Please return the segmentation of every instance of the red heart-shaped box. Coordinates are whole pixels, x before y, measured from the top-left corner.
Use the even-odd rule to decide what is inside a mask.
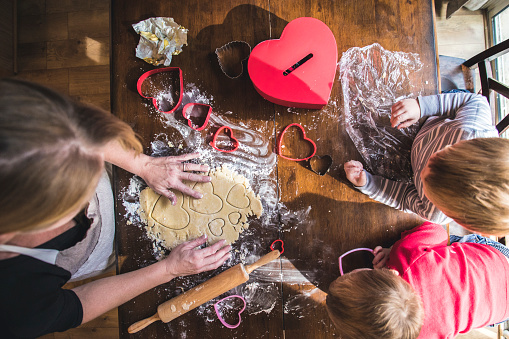
[[[252,51],[248,61],[248,71],[251,79],[257,91],[266,99],[272,102],[283,106],[314,109],[319,109],[326,105],[329,99],[335,77],[338,52],[335,38],[328,26],[318,19],[307,17],[301,17],[290,22],[284,29],[280,39],[269,40],[259,43]]]

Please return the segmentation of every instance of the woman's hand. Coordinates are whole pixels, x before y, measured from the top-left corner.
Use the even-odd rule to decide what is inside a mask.
[[[195,164],[184,162],[192,159],[199,158],[199,152],[179,156],[159,157],[148,157],[139,174],[154,191],[166,197],[175,205],[176,203],[176,195],[169,189],[175,189],[185,194],[197,199],[202,198],[202,194],[192,189],[181,181],[185,180],[193,182],[210,182],[211,177],[187,172],[208,172],[210,168],[206,165]]]
[[[201,236],[201,237],[185,243],[181,244],[173,249],[168,257],[162,261],[166,264],[166,272],[172,277],[185,276],[195,274],[206,271],[215,269],[222,265],[230,256],[231,245],[224,246],[225,240],[220,241],[211,246],[201,249],[196,249],[205,243],[207,239],[206,235]]]
[[[384,268],[386,263],[389,258],[389,254],[391,250],[390,248],[382,248],[381,246],[377,246],[374,250],[374,253],[375,257],[372,262],[373,266],[375,269],[379,269]]]
[[[143,178],[148,185],[156,192],[166,197],[175,205],[176,203],[176,195],[169,189],[174,189],[198,199],[203,195],[193,190],[181,181],[184,180],[195,182],[209,182],[211,177],[187,172],[208,172],[210,168],[206,165],[202,165],[190,163],[186,163],[186,161],[200,157],[199,153],[193,153],[179,156],[157,157],[153,157],[143,154],[138,154],[132,150],[126,150],[116,141],[112,141],[106,145],[103,149],[104,160],[122,168]]]
[[[360,187],[366,185],[367,179],[366,180],[366,175],[363,169],[363,166],[361,162],[353,160],[352,160],[345,163],[344,168],[346,175],[347,179],[355,186]]]
[[[421,116],[421,112],[419,103],[417,99],[405,99],[394,104],[391,109],[391,126],[400,129],[407,127],[413,124],[418,121]]]

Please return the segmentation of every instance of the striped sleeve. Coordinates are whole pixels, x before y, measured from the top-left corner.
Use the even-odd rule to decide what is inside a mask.
[[[469,93],[452,93],[421,97],[418,98],[422,117],[433,116],[437,116],[446,117],[460,124],[455,127],[468,128],[479,130],[489,128],[493,125],[492,116],[490,108],[486,98],[482,95]]]
[[[435,207],[426,197],[422,199],[413,183],[399,182],[387,179],[377,175],[373,175],[365,171],[367,180],[366,186],[356,188],[373,199],[389,206],[408,213],[415,213],[425,219],[438,224],[444,224],[448,223],[452,220]]]

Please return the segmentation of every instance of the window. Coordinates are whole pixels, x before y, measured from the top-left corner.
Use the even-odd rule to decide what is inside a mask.
[[[509,1],[505,0],[503,1],[492,1],[492,5],[488,7],[488,17],[491,24],[491,34],[492,46],[505,40],[509,39]],[[494,60],[492,64],[493,77],[504,84],[509,84],[509,53]],[[507,115],[509,114],[509,100],[502,95],[496,94],[495,99],[495,120],[497,123]],[[500,135],[505,138],[509,138],[509,130]]]

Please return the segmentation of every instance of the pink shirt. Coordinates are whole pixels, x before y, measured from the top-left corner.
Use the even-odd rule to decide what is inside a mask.
[[[457,243],[447,246],[447,232],[439,225],[428,222],[402,234],[402,239],[395,243],[390,253],[387,267],[398,271],[401,277],[407,281],[420,296],[424,307],[424,321],[419,338],[453,338],[458,334],[499,322],[509,318],[508,297],[509,265],[504,255],[499,251],[487,245],[471,243]]]

